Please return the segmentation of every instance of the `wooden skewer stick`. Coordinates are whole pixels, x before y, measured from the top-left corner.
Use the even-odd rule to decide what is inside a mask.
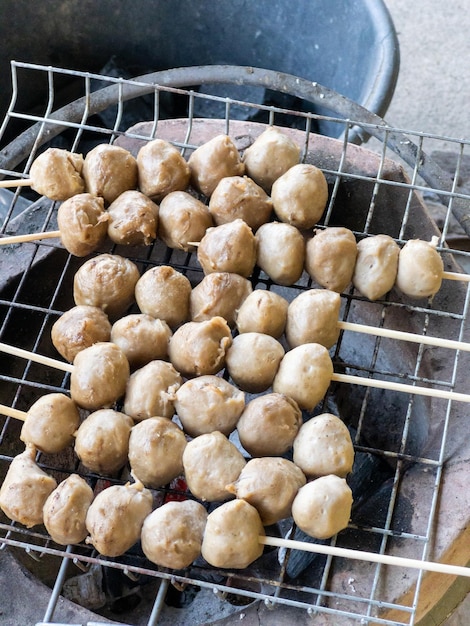
[[[25,421],[27,414],[26,412],[15,409],[6,405],[0,404],[0,414],[22,421]]]
[[[326,545],[309,543],[305,542],[287,539],[264,536],[258,536],[259,543],[275,547],[287,548],[359,560],[388,565],[393,565],[426,571],[430,571],[452,575],[470,577],[470,567],[459,566],[402,557],[374,553],[372,552],[349,549]]]
[[[32,179],[15,179],[13,180],[4,180],[0,181],[0,188],[20,187],[27,186],[31,186],[33,183]]]
[[[45,239],[54,238],[60,238],[60,230],[54,231],[47,231],[39,233],[33,233],[18,235],[8,236],[4,237],[0,237],[0,245],[9,245],[22,243]]]
[[[73,365],[69,363],[64,362],[48,357],[44,356],[19,348],[4,343],[0,343],[0,351],[29,360],[60,370],[71,373],[73,370]]]

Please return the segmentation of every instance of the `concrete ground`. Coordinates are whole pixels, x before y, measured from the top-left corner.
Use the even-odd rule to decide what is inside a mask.
[[[399,75],[395,92],[386,117],[387,122],[396,127],[462,139],[470,139],[470,14],[468,0],[427,0],[423,2],[411,2],[407,0],[385,0],[398,33],[401,59]],[[470,584],[460,580],[449,598],[448,606],[442,607],[442,611],[430,616],[426,626],[468,626],[470,622],[470,595],[456,606]],[[456,150],[452,143],[440,140],[436,149],[445,150]],[[465,153],[470,154],[470,146]]]

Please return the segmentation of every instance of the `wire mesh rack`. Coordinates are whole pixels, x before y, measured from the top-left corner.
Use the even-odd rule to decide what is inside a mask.
[[[417,388],[465,394],[468,359],[465,349],[426,345],[423,338],[468,342],[469,282],[446,279],[433,299],[412,300],[395,289],[378,301],[369,301],[351,286],[341,294],[341,322],[360,322],[378,330],[369,336],[344,330],[331,352],[335,370],[363,379],[409,384],[409,393],[333,381],[323,403],[313,412],[334,411],[349,425],[357,457],[349,480],[355,496],[350,526],[323,545],[416,559],[424,564],[422,570],[288,548],[266,548],[262,557],[244,571],[216,569],[199,559],[184,571],[167,570],[148,562],[138,545],[120,558],[104,558],[85,543],[65,548],[54,543],[41,525],[29,530],[3,517],[0,524],[0,545],[5,563],[8,552],[46,584],[46,606],[32,610],[36,622],[55,623],[61,620],[62,598],[77,599],[72,583],[99,575],[100,606],[81,596],[96,615],[76,613],[75,622],[121,621],[128,624],[205,623],[218,619],[237,624],[251,610],[257,611],[261,623],[304,623],[413,625],[446,590],[451,577],[425,572],[425,562],[442,561],[465,565],[469,557],[465,531],[470,515],[470,504],[462,483],[470,455],[470,447],[461,434],[466,427],[467,404],[451,398],[415,394]],[[329,183],[329,202],[318,229],[339,225],[350,228],[358,240],[378,233],[391,235],[400,246],[410,239],[436,237],[447,273],[457,275],[468,265],[470,252],[453,244],[467,236],[469,195],[459,182],[470,142],[398,129],[324,87],[282,74],[249,68],[215,67],[185,68],[127,80],[17,62],[12,63],[13,99],[0,130],[0,173],[3,178],[27,178],[31,163],[45,147],[56,146],[83,153],[99,143],[112,142],[135,152],[148,138],[160,137],[174,143],[186,158],[196,147],[219,133],[230,134],[242,153],[269,124],[279,126],[302,146],[302,160],[321,167]],[[61,314],[73,306],[72,278],[84,260],[69,255],[58,238],[2,247],[0,254],[0,324],[2,341],[47,356],[57,357],[50,338],[51,327]],[[1,403],[25,411],[44,393],[69,391],[69,375],[20,358],[1,355]],[[40,197],[25,186],[2,192],[2,235],[56,230],[57,203]],[[159,239],[151,246],[137,248],[107,244],[101,251],[129,257],[141,270],[167,263],[185,274],[195,286],[204,276],[196,255],[167,248]],[[38,464],[61,481],[73,472],[85,476],[96,491],[129,480],[126,469],[118,476],[102,476],[88,472],[71,449],[57,455],[38,454]],[[243,99],[246,83],[265,92],[287,94],[331,110],[331,116]],[[22,451],[19,421],[0,417],[0,471],[2,480],[14,456]],[[24,111],[17,104],[17,95],[32,72],[48,85],[49,100],[40,109]],[[281,288],[257,267],[251,278],[253,288],[273,290],[289,299],[317,285],[305,271],[295,285]],[[426,146],[455,145],[453,171],[445,172],[428,156]],[[204,91],[205,82],[233,82],[241,87],[240,99],[211,96]],[[267,534],[314,543],[287,519],[267,530]],[[155,503],[191,496],[182,481],[154,491]],[[340,126],[342,139],[331,139],[314,133],[318,118]],[[397,329],[418,335],[418,343],[380,337],[381,329]],[[347,141],[352,129],[372,138],[367,149]],[[138,597],[139,605],[122,609],[123,600]],[[437,224],[431,215],[429,205],[439,208]]]

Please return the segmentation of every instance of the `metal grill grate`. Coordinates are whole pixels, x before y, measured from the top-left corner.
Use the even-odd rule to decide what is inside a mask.
[[[321,166],[330,186],[330,202],[320,226],[345,225],[360,239],[368,234],[389,233],[400,245],[412,238],[428,239],[437,234],[446,271],[457,272],[468,266],[469,252],[452,245],[468,227],[465,217],[469,194],[457,184],[470,142],[396,129],[323,87],[278,74],[239,67],[240,81],[304,95],[306,99],[332,108],[331,116],[244,101],[242,84],[240,99],[213,97],[201,89],[184,88],[203,82],[229,82],[234,68],[199,68],[164,73],[131,81],[22,63],[12,63],[13,100],[0,130],[0,141],[14,129],[15,139],[0,152],[0,173],[4,177],[26,177],[31,163],[45,144],[82,152],[98,142],[116,142],[134,149],[139,142],[158,135],[174,142],[186,156],[206,138],[223,131],[232,136],[242,151],[268,123],[287,128],[303,146],[303,159]],[[28,531],[4,518],[0,526],[0,547],[26,553],[42,562],[50,562],[54,573],[49,605],[37,620],[52,624],[59,596],[68,577],[97,564],[139,580],[142,588],[150,589],[147,614],[125,618],[126,624],[197,623],[192,604],[168,616],[165,598],[169,588],[197,588],[215,617],[234,615],[241,620],[249,604],[261,600],[261,624],[277,623],[286,616],[321,624],[413,624],[420,615],[421,598],[436,581],[418,571],[330,556],[308,557],[297,551],[269,550],[245,572],[217,571],[198,561],[182,574],[152,566],[137,549],[119,560],[104,559],[85,544],[64,549],[54,544],[42,527]],[[461,441],[460,430],[466,427],[465,403],[333,383],[322,407],[339,413],[352,429],[357,457],[364,465],[357,470],[359,485],[350,526],[332,541],[332,545],[426,560],[453,558],[462,565],[470,555],[457,549],[470,516],[470,507],[455,485],[459,467],[470,458],[470,445]],[[55,239],[4,248],[0,251],[0,333],[3,342],[56,358],[50,339],[51,325],[73,302],[71,287],[74,273],[84,260],[71,257]],[[335,371],[413,385],[465,392],[468,358],[464,352],[343,331],[332,354]],[[342,294],[342,320],[462,341],[469,340],[468,323],[469,290],[466,282],[447,281],[431,301],[412,301],[393,290],[385,300],[370,302],[352,288]],[[25,411],[43,393],[68,390],[68,375],[3,354],[0,360],[1,402]],[[2,194],[3,235],[56,229],[56,205],[23,188]],[[152,247],[139,249],[116,246],[105,249],[131,258],[141,271],[164,262],[187,274],[194,286],[203,276],[195,255],[169,250],[159,240]],[[41,75],[48,86],[49,100],[33,112],[23,110],[15,103],[29,74]],[[21,451],[18,422],[0,416],[0,473],[3,477],[13,456]],[[39,455],[39,465],[61,479],[73,472],[86,473],[72,452],[55,456]],[[252,276],[253,287],[278,291],[289,299],[315,285],[305,273],[294,287],[279,288],[260,270]],[[426,155],[444,140],[455,146],[455,170],[448,176]],[[341,126],[343,140],[331,140],[311,132],[319,118]],[[150,113],[148,124],[130,127],[128,108],[137,101]],[[373,137],[367,150],[347,142],[352,128]],[[440,205],[440,232],[426,210],[427,201]],[[288,520],[272,531],[298,539],[299,535]],[[214,119],[197,119],[201,102],[214,113]],[[159,490],[162,501],[179,493],[177,485]],[[86,474],[92,486],[103,487],[103,477]],[[70,105],[60,101],[66,88],[74,94]],[[161,110],[178,112],[165,120]],[[126,482],[125,475],[106,481]],[[101,91],[93,92],[99,80]]]

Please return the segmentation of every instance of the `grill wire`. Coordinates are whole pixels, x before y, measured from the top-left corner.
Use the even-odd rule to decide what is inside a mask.
[[[299,555],[268,549],[258,563],[241,572],[216,571],[199,561],[182,573],[152,566],[137,550],[117,560],[104,559],[86,545],[57,547],[41,526],[29,531],[0,517],[0,549],[11,548],[25,560],[52,560],[56,572],[46,613],[37,619],[50,624],[68,574],[100,565],[134,579],[151,581],[154,594],[141,624],[165,623],[165,597],[169,589],[200,589],[222,605],[221,615],[230,614],[258,599],[274,611],[296,609],[318,623],[415,624],[424,572],[406,573],[411,585],[402,589],[403,597],[390,598],[385,591],[389,580],[405,576],[379,564],[366,564],[334,557],[318,558],[296,577],[288,576]],[[321,226],[335,224],[337,207],[348,202],[348,183],[363,184],[371,191],[363,208],[362,227],[353,229],[357,238],[380,231],[376,225],[385,224],[400,245],[413,235],[420,238],[419,225],[413,223],[417,200],[444,201],[439,247],[447,269],[458,271],[455,261],[466,267],[470,253],[452,245],[453,204],[470,199],[458,186],[461,164],[468,151],[468,141],[406,131],[406,137],[417,146],[415,163],[403,162],[390,145],[399,129],[357,120],[209,95],[203,91],[157,86],[145,97],[148,110],[152,110],[151,135],[158,135],[163,119],[160,111],[170,102],[185,110],[184,136],[174,142],[186,154],[197,145],[192,143],[194,120],[202,103],[212,105],[224,132],[230,133],[241,110],[245,119],[303,130],[304,156],[315,151],[316,137],[310,132],[319,118],[339,126],[339,156],[332,167],[321,163],[330,184],[330,202]],[[330,543],[427,560],[432,557],[442,484],[452,449],[453,433],[462,416],[462,404],[448,400],[423,401],[412,395],[383,395],[368,388],[352,391],[352,400],[341,385],[332,385],[323,408],[348,412],[349,402],[355,409],[353,424],[356,455],[379,461],[384,480],[365,500],[382,492],[380,524],[370,523],[365,515],[372,512],[365,501],[348,528]],[[125,88],[140,85],[133,81],[22,63],[12,63],[13,99],[0,131],[0,142],[13,126],[18,133],[35,122],[40,130],[26,159],[0,170],[2,177],[26,177],[32,162],[53,128],[61,128],[50,144],[81,152],[85,138],[97,143],[149,138],[128,129]],[[53,321],[74,304],[71,297],[73,274],[83,261],[69,256],[55,239],[23,244],[18,267],[0,250],[0,339],[35,352],[57,357],[49,339]],[[336,371],[463,392],[461,380],[468,364],[462,351],[405,347],[384,338],[342,335],[332,355]],[[419,334],[461,340],[468,338],[467,315],[469,303],[468,283],[456,283],[429,302],[405,300],[393,293],[381,302],[370,303],[352,288],[342,294],[342,320],[365,320],[377,326],[411,329]],[[43,393],[68,391],[69,376],[33,363],[4,355],[0,357],[1,402],[24,411]],[[6,235],[33,222],[35,231],[56,230],[56,204],[40,199],[24,187],[4,194],[2,234]],[[95,84],[116,86],[119,96],[100,119],[86,107],[79,122],[53,117],[60,91],[64,82],[72,82],[88,104]],[[166,263],[185,273],[195,285],[203,276],[194,255],[168,250],[159,240],[154,246],[140,250],[115,247],[109,250],[130,257],[142,271],[154,265]],[[457,156],[452,188],[430,187],[421,176],[428,151],[446,142]],[[127,476],[106,479],[86,472],[71,453],[66,459],[39,454],[39,465],[62,480],[74,471],[84,475],[97,490],[110,483],[126,483]],[[4,476],[13,457],[21,451],[18,421],[0,416],[0,478]],[[48,101],[41,110],[25,113],[17,103],[22,83],[32,73],[47,83]],[[360,127],[365,135],[375,135],[370,144],[377,166],[374,172],[350,166],[364,150],[347,142],[351,129]],[[279,290],[260,270],[252,276],[253,287]],[[315,285],[306,275],[288,290],[290,298]],[[177,483],[158,491],[161,502],[181,495]],[[388,176],[389,160],[399,164],[407,176],[393,180]],[[384,206],[382,193],[400,194],[402,207]],[[276,530],[284,536],[294,530],[289,519]],[[387,410],[394,414],[396,432],[390,433]],[[387,209],[399,213],[398,224],[383,214]],[[372,414],[380,414],[373,425],[376,436],[370,440]],[[418,494],[411,495],[414,479],[418,480]],[[413,511],[402,510],[406,501],[411,502]],[[10,266],[15,280],[4,277]],[[359,357],[357,343],[365,345]],[[26,206],[27,219],[19,221]],[[425,212],[424,227],[430,229]]]

